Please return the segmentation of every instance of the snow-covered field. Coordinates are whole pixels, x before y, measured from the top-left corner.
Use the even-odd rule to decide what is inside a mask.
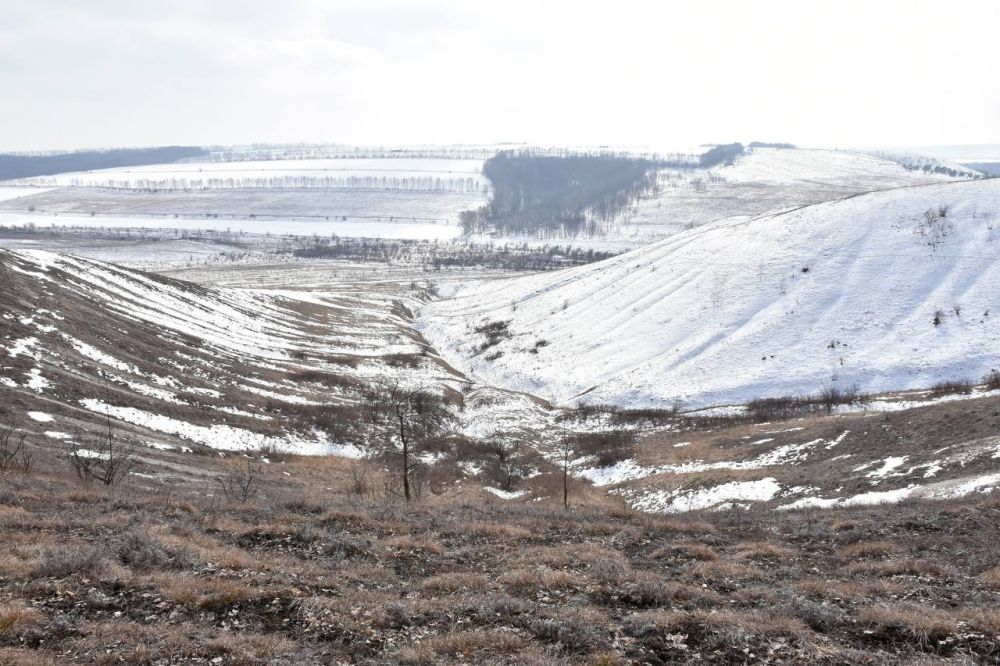
[[[606,261],[555,273],[503,280],[470,281],[424,309],[418,326],[453,365],[484,382],[537,394],[560,403],[586,402],[665,406],[678,401],[686,408],[739,403],[761,396],[812,393],[830,385],[845,388],[855,384],[872,392],[926,387],[941,379],[978,379],[997,365],[1000,357],[1000,199],[1000,180],[979,180],[891,190],[769,214],[712,223]],[[475,328],[494,324],[495,344]]]
[[[0,183],[0,226],[148,227],[177,229],[224,230],[251,233],[429,239],[450,239],[459,235],[458,216],[463,211],[484,205],[491,187],[482,173],[483,160],[403,157],[369,158],[270,160],[227,162],[192,162],[111,169],[44,176]]]

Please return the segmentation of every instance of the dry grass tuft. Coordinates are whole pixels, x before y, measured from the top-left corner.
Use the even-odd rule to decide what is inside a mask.
[[[1000,590],[1000,565],[983,572],[978,578],[987,589],[997,591],[995,590]]]
[[[482,592],[490,587],[490,580],[483,575],[457,572],[437,575],[425,579],[421,584],[421,588],[426,591],[441,593],[454,593],[460,591]]]
[[[421,553],[435,555],[443,555],[445,551],[444,547],[439,543],[425,539],[421,539],[406,535],[396,536],[385,541],[384,545],[388,548],[401,553]]]
[[[839,552],[840,557],[847,559],[856,559],[886,557],[896,554],[898,550],[897,546],[891,542],[883,541],[869,541],[867,542],[858,542],[842,548]]]
[[[16,639],[21,636],[24,631],[31,629],[37,629],[45,625],[46,620],[44,615],[38,610],[18,602],[7,605],[0,606],[0,638],[8,639],[12,637]]]
[[[437,636],[425,639],[416,646],[402,650],[396,655],[397,663],[419,665],[440,663],[442,656],[460,657],[465,661],[487,662],[472,658],[481,653],[492,653],[500,655],[512,655],[523,649],[526,644],[525,639],[509,632],[493,630],[482,631],[478,630],[456,631],[443,636]]]
[[[751,542],[737,545],[735,550],[738,557],[746,559],[759,560],[784,560],[794,558],[796,554],[794,550],[768,542]]]
[[[686,558],[703,561],[714,561],[719,559],[718,554],[709,546],[702,544],[683,543],[674,545],[660,547],[651,553],[650,557],[654,559],[663,559],[679,555]]]
[[[924,605],[895,603],[891,605],[874,606],[860,609],[857,616],[858,621],[869,626],[870,631],[885,639],[900,639],[914,642],[922,649],[948,638],[959,630],[958,620],[952,615],[939,609]]]
[[[578,575],[570,572],[545,568],[534,568],[532,569],[518,569],[504,573],[499,579],[499,584],[510,593],[524,595],[532,595],[542,590],[563,590],[583,587],[583,581]]]

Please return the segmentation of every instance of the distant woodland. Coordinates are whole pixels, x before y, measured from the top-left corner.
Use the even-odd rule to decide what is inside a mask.
[[[94,151],[83,151],[49,154],[0,154],[0,180],[6,180],[80,171],[176,162],[182,159],[207,155],[207,151],[198,147],[168,146],[166,147],[131,149],[117,149]]]
[[[658,188],[657,169],[666,164],[654,160],[607,153],[592,154],[580,153],[552,154],[526,150],[500,152],[486,161],[483,170],[493,185],[493,196],[488,204],[476,210],[462,212],[461,219],[464,231],[470,233],[495,231],[504,234],[555,235],[575,236],[593,234],[599,231],[601,222],[611,221],[639,199],[654,194]]]
[[[666,159],[638,157],[615,153],[557,153],[528,150],[503,151],[485,161],[483,171],[493,185],[492,199],[486,206],[460,214],[465,234],[494,233],[505,235],[527,235],[547,238],[597,235],[604,232],[610,224],[640,200],[657,195],[660,187],[658,172],[662,168],[691,169],[730,165],[746,151],[741,143],[715,145],[700,156],[676,155]]]

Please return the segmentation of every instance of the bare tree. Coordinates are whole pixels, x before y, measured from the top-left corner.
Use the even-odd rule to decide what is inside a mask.
[[[106,429],[100,436],[91,438],[77,433],[69,443],[69,461],[80,480],[86,482],[95,480],[107,486],[117,485],[127,476],[138,463],[136,454],[138,446],[134,440],[120,437],[116,434],[109,412],[106,417]]]
[[[26,433],[17,431],[13,426],[6,429],[0,430],[0,471],[16,470],[26,474],[31,471],[32,461],[32,456],[26,445]]]
[[[220,486],[224,495],[229,502],[234,500],[244,503],[256,495],[259,489],[257,480],[260,470],[259,466],[254,464],[248,458],[245,462],[245,467],[241,465],[227,474],[216,478],[217,482]]]
[[[373,423],[380,432],[378,452],[389,464],[396,462],[398,466],[404,499],[408,502],[412,501],[411,477],[414,467],[414,456],[419,454],[429,443],[443,435],[447,412],[440,397],[431,391],[423,388],[414,389],[403,386],[399,380],[385,380],[376,384],[368,398]]]
[[[569,467],[576,454],[575,446],[576,442],[571,436],[565,435],[559,440],[558,447],[559,458],[561,466],[564,509],[568,509],[569,481]]]
[[[487,438],[484,443],[486,452],[491,458],[490,473],[502,490],[509,491],[513,490],[514,486],[528,475],[532,466],[536,461],[536,452],[529,447],[522,446],[521,442],[512,436],[501,433],[494,433]]]

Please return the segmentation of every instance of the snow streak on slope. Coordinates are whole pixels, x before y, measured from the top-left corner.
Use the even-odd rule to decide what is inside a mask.
[[[550,274],[464,284],[450,298],[425,307],[419,326],[452,363],[487,382],[533,392],[555,401],[657,406],[679,400],[688,408],[739,402],[766,395],[813,392],[827,385],[845,387],[855,383],[870,391],[925,387],[942,378],[978,378],[999,364],[1000,333],[1000,180],[952,183],[879,192],[758,217],[719,221],[601,263]]]

